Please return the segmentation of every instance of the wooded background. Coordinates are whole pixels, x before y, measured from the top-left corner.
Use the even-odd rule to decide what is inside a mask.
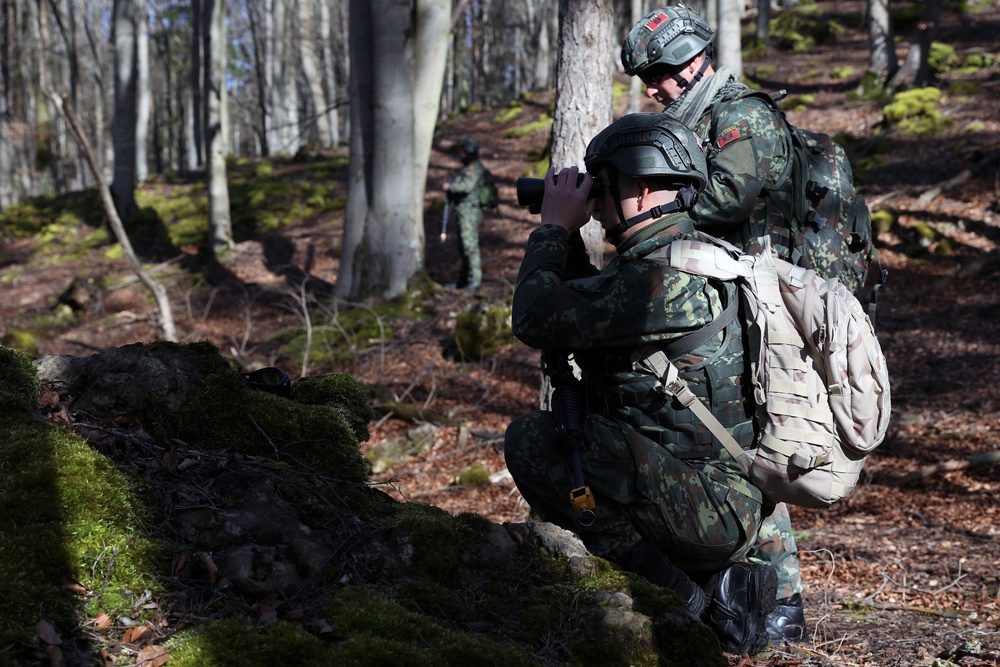
[[[658,3],[647,0],[195,0],[0,0],[0,209],[36,195],[60,194],[108,184],[118,217],[125,223],[134,212],[135,185],[154,174],[204,172],[211,206],[207,247],[218,255],[233,247],[226,170],[227,159],[287,155],[350,144],[351,174],[345,225],[343,265],[336,291],[343,297],[399,295],[423,264],[423,195],[434,128],[440,118],[480,105],[502,105],[528,91],[557,88],[549,152],[554,164],[580,163],[587,140],[611,120],[613,74],[620,71],[619,44],[632,25]],[[899,76],[888,0],[868,0],[866,13],[871,43],[870,71],[880,83],[902,87],[926,77],[926,55],[944,0],[926,1],[919,34]],[[717,62],[742,72],[740,22],[748,11],[756,18],[755,41],[768,40],[770,19],[782,7],[764,2],[752,7],[737,0],[688,3],[717,28]],[[81,143],[86,138],[93,148],[94,168],[89,168]],[[82,137],[73,138],[67,116],[76,117]],[[631,95],[641,93],[634,80]]]

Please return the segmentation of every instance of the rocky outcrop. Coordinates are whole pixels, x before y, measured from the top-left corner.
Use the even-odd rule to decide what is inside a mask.
[[[547,523],[496,524],[474,514],[451,515],[433,506],[398,502],[370,485],[359,444],[371,415],[364,388],[344,375],[320,376],[292,383],[290,398],[250,389],[242,376],[209,344],[156,343],[112,349],[86,358],[44,358],[31,365],[7,348],[0,348],[4,377],[19,377],[17,398],[0,397],[17,415],[0,445],[0,467],[15,458],[16,438],[57,430],[76,451],[86,442],[87,476],[116,469],[116,484],[128,486],[130,512],[108,518],[95,511],[95,520],[126,522],[121,531],[134,535],[132,544],[115,546],[117,558],[109,565],[107,552],[95,556],[73,542],[81,536],[64,534],[66,554],[84,554],[71,568],[82,596],[73,603],[110,616],[116,629],[128,622],[156,624],[158,641],[169,647],[172,665],[211,667],[205,646],[225,634],[229,641],[288,642],[297,655],[317,655],[318,664],[369,664],[387,650],[401,664],[597,664],[726,665],[713,633],[686,613],[674,595],[590,555],[574,534]],[[25,644],[19,619],[4,618],[0,607],[0,643]],[[73,634],[74,614],[47,605],[41,614],[61,620],[65,634]],[[49,454],[54,478],[72,484],[55,444]],[[71,492],[75,503],[92,503],[85,484]],[[116,570],[135,551],[133,579]],[[57,586],[62,577],[43,573],[37,586]],[[193,622],[205,627],[193,633],[175,634]],[[264,651],[244,664],[269,664]],[[0,523],[0,533],[23,529]],[[136,591],[147,590],[136,605]]]

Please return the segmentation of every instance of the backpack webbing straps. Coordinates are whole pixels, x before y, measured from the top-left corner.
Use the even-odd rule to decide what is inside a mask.
[[[652,374],[660,380],[656,390],[678,400],[682,406],[689,408],[705,425],[713,435],[736,460],[748,475],[754,454],[743,449],[707,407],[698,399],[679,375],[679,370],[662,351],[656,350],[633,361],[633,370],[641,370]]]
[[[678,358],[686,356],[709,341],[725,329],[736,317],[738,313],[739,301],[738,295],[734,294],[721,314],[708,324],[670,343],[663,346],[663,353],[669,358]]]

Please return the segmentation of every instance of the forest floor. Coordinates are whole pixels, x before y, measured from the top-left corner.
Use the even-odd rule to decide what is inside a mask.
[[[732,665],[864,666],[911,665],[1000,666],[1000,465],[976,463],[976,455],[997,451],[1000,438],[1000,288],[996,261],[1000,239],[999,181],[996,153],[1000,147],[1000,76],[996,65],[980,73],[945,77],[980,81],[979,93],[965,96],[945,94],[941,108],[952,123],[945,133],[917,138],[884,131],[881,154],[851,154],[856,164],[868,164],[858,184],[874,210],[891,210],[898,222],[877,241],[889,279],[880,296],[876,326],[889,366],[893,389],[893,421],[886,442],[871,456],[862,485],[852,497],[825,511],[791,508],[806,588],[804,595],[810,638],[804,644],[777,646],[753,659],[732,657]],[[456,315],[485,301],[510,297],[527,236],[538,220],[515,205],[514,182],[528,167],[528,152],[545,145],[545,130],[517,138],[507,137],[489,110],[443,123],[435,140],[427,196],[428,205],[440,199],[442,182],[459,166],[452,146],[465,135],[483,143],[483,161],[500,179],[502,203],[496,213],[486,213],[481,233],[485,280],[479,294],[444,288],[434,292],[426,320],[386,322],[392,332],[336,368],[311,367],[309,374],[337,370],[386,389],[393,398],[446,417],[430,450],[375,477],[395,497],[437,505],[451,512],[474,511],[498,522],[527,520],[530,511],[505,472],[501,438],[510,420],[537,407],[539,392],[539,355],[519,343],[484,361],[455,359],[451,338]],[[231,280],[213,286],[167,266],[156,274],[169,284],[180,337],[186,341],[209,339],[246,367],[279,365],[299,376],[303,369],[271,342],[275,334],[300,325],[298,287],[267,253],[265,239],[242,242],[225,264]],[[844,100],[859,78],[832,79],[830,71],[848,65],[863,73],[867,62],[866,33],[845,17],[856,2],[822,3],[840,16],[847,29],[837,40],[794,55],[773,50],[743,64],[748,75],[767,65],[762,87],[815,96],[809,107],[789,114],[791,121],[814,130],[871,138],[881,130],[880,103]],[[0,253],[0,336],[49,311],[73,277],[125,277],[129,268],[96,252],[75,261],[53,260],[27,241],[6,241]],[[95,350],[156,338],[151,298],[133,280],[105,294],[89,313],[51,329],[38,343],[38,354],[88,355]],[[315,299],[337,280],[340,221],[328,216],[280,231],[290,264],[309,272]],[[963,17],[947,14],[939,38],[962,54],[978,50],[1000,55],[1000,4],[993,2],[985,11]],[[458,268],[457,229],[440,243],[440,214],[426,215],[427,270],[440,284],[455,283]],[[372,439],[365,446],[405,433],[414,424],[388,412],[371,425]],[[471,489],[454,483],[456,474],[479,463],[491,474],[491,483]],[[524,116],[508,124],[520,125],[546,110],[551,94],[526,104]],[[973,173],[934,196],[920,196],[968,169]]]

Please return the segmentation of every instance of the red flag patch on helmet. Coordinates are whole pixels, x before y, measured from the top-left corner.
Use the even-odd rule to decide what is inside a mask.
[[[655,29],[661,25],[664,21],[668,20],[668,16],[664,12],[660,12],[655,16],[651,18],[645,25],[645,28],[651,32],[655,31]]]
[[[732,125],[724,130],[717,139],[716,144],[718,149],[722,149],[726,145],[743,137],[740,128],[736,125]]]

